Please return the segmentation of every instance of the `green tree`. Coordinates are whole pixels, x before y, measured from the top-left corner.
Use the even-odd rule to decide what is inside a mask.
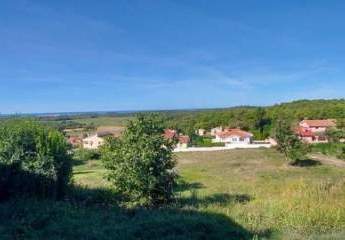
[[[61,197],[65,192],[71,176],[72,168],[70,155],[68,154],[69,146],[65,140],[64,136],[56,130],[41,125],[35,121],[25,120],[11,120],[0,123],[0,164],[3,172],[1,174],[0,185],[12,194],[29,194],[53,197]]]
[[[287,121],[282,120],[278,120],[276,124],[276,126],[274,130],[274,137],[276,140],[278,145],[277,146],[278,150],[284,154],[286,160],[292,163],[293,163],[299,160],[304,160],[308,151],[308,147],[303,143],[300,140],[293,132],[290,125]]]
[[[109,138],[102,148],[102,159],[108,172],[107,176],[108,180],[112,182],[115,190],[127,198],[131,204],[140,205],[148,205],[153,206],[169,202],[173,197],[173,188],[177,175],[174,169],[175,163],[173,156],[173,150],[175,142],[163,137],[164,125],[159,115],[150,114],[148,115],[138,115],[137,118],[129,122],[126,130],[121,139]]]
[[[341,118],[343,119],[337,119],[337,123],[336,121],[337,125],[337,128],[345,131],[345,118]]]
[[[331,142],[338,143],[340,140],[341,139],[345,138],[345,130],[334,128],[329,128],[331,129],[327,129],[326,132],[327,139]]]

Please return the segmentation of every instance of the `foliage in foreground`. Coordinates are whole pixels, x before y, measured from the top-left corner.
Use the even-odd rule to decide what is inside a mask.
[[[130,121],[121,139],[109,138],[106,142],[102,149],[102,159],[105,165],[105,168],[109,170],[107,177],[113,183],[115,190],[127,197],[131,203],[141,205],[156,205],[169,202],[173,197],[173,187],[175,183],[176,174],[174,170],[175,164],[172,153],[174,142],[163,137],[164,127],[163,122],[158,115],[140,115],[134,120]]]
[[[10,195],[37,195],[45,197],[61,197],[65,192],[70,179],[72,170],[71,159],[68,153],[69,148],[62,134],[56,130],[45,127],[35,122],[27,120],[13,120],[2,122],[0,126],[0,188],[2,197],[6,197]]]
[[[254,235],[222,214],[212,213],[204,213],[193,210],[171,208],[157,209],[140,209],[126,210],[115,207],[109,207],[83,206],[59,201],[27,199],[14,199],[0,204],[0,235],[2,240],[19,239],[46,239],[57,240],[64,239],[68,240],[71,239],[130,240],[138,239],[157,240],[170,240],[174,239],[189,240],[206,239],[251,240]]]

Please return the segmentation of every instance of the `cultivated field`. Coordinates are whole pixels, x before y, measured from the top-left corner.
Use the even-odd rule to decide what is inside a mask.
[[[76,122],[83,124],[92,124],[97,127],[104,126],[116,126],[121,127],[125,126],[129,119],[130,120],[134,117],[122,117],[118,116],[114,117],[100,116],[101,117],[89,118],[85,118],[75,119],[75,123]]]
[[[308,162],[308,166],[288,166],[283,160],[282,156],[274,150],[258,149],[260,150],[236,150],[220,152],[190,153],[181,153],[177,154],[178,168],[181,175],[179,191],[181,208],[223,215],[234,221],[248,231],[267,238],[290,239],[304,239],[308,237],[312,239],[345,239],[345,234],[339,233],[345,226],[345,169],[321,165],[316,162]],[[91,187],[103,186],[107,183],[102,177],[104,170],[98,161],[91,161],[75,168],[75,182],[81,184],[85,184]]]

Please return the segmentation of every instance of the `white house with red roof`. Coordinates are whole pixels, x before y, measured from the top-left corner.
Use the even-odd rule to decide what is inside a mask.
[[[215,134],[215,138],[212,140],[213,142],[224,143],[227,145],[232,144],[230,145],[237,144],[251,144],[253,139],[253,134],[249,132],[236,128],[232,129],[225,129],[224,131],[218,132]]]
[[[322,120],[304,120],[300,122],[298,127],[296,131],[297,135],[304,141],[309,143],[326,142],[327,142],[326,134],[326,130],[333,127],[336,127],[336,120],[330,119],[326,119]]]

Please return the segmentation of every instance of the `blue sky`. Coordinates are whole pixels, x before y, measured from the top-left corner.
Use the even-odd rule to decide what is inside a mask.
[[[51,1],[45,0],[2,0],[0,4],[0,113],[123,110],[198,108],[223,107],[238,105],[264,105],[304,98],[345,98],[345,1],[291,0],[287,1],[247,0],[236,1],[224,0],[118,0],[114,1],[68,0]]]

